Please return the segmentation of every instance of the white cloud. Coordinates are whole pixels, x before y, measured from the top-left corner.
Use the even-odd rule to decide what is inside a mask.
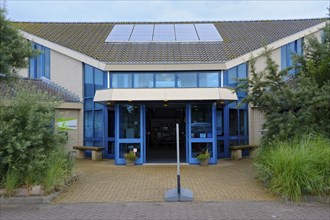
[[[330,3],[327,0],[323,1],[243,1],[78,1],[47,1],[9,0],[7,3],[8,15],[12,20],[21,21],[172,21],[221,20],[248,20],[271,19],[311,18],[320,17],[325,17]]]

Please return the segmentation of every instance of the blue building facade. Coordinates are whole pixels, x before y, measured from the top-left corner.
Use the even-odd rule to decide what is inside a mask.
[[[248,144],[248,109],[246,104],[237,109],[237,102],[217,101],[191,101],[161,102],[157,101],[137,102],[126,102],[101,104],[93,102],[93,97],[97,89],[120,88],[129,88],[133,89],[148,88],[206,88],[235,87],[238,79],[246,78],[248,74],[248,67],[246,62],[238,66],[225,71],[143,72],[105,72],[84,63],[84,145],[95,146],[105,146],[104,156],[108,158],[115,158],[116,164],[125,164],[124,154],[135,148],[138,156],[136,163],[141,164],[151,162],[170,162],[175,160],[175,136],[174,127],[177,122],[180,126],[180,148],[182,161],[191,164],[199,163],[196,157],[199,153],[207,149],[211,153],[210,163],[217,164],[217,159],[231,156],[228,147],[232,145]],[[246,94],[242,93],[237,95],[241,100]]]

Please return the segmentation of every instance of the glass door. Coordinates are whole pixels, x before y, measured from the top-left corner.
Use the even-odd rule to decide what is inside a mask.
[[[216,128],[215,116],[216,112],[215,103],[213,104],[189,104],[188,107],[189,114],[188,117],[189,153],[189,163],[199,163],[198,159],[196,158],[198,154],[207,151],[210,153],[210,158],[209,163],[217,163]]]
[[[116,106],[115,110],[116,126],[116,130],[115,134],[116,142],[115,140],[116,150],[116,164],[124,164],[126,163],[124,155],[130,151],[136,152],[137,157],[136,164],[143,164],[143,153],[144,155],[143,149],[144,149],[143,145],[144,141],[143,142],[144,137],[143,120],[144,106],[139,105],[127,104],[121,104]]]

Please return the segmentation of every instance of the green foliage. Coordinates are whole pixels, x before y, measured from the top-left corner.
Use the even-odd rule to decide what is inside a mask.
[[[199,154],[198,154],[196,158],[200,161],[204,161],[209,159],[210,157],[210,155],[208,151],[207,150],[203,152],[202,152]]]
[[[42,174],[47,167],[47,153],[57,148],[63,143],[63,138],[54,132],[54,125],[55,107],[60,104],[57,100],[37,90],[23,80],[19,80],[11,85],[11,91],[15,91],[15,95],[3,96],[0,100],[0,170],[2,182],[7,178],[2,174],[6,174],[10,170],[15,170],[20,173],[19,185],[29,185],[42,182],[43,176]]]
[[[247,103],[257,108],[265,114],[265,123],[262,128],[269,130],[263,138],[263,141],[268,142],[274,139],[285,139],[294,137],[306,133],[321,133],[330,138],[330,64],[330,57],[329,36],[325,33],[325,41],[319,42],[314,38],[309,39],[305,50],[307,51],[305,56],[296,59],[297,64],[296,67],[299,72],[294,75],[289,75],[288,71],[293,67],[280,71],[278,65],[271,59],[271,51],[266,48],[264,55],[266,59],[266,67],[262,72],[257,72],[255,66],[255,61],[253,58],[250,63],[251,77],[240,81],[236,90],[249,91],[248,95],[242,101],[242,103]],[[324,32],[330,34],[328,25]]]
[[[137,158],[137,157],[132,150],[130,151],[124,155],[124,158],[129,161],[132,162],[134,162]]]
[[[6,19],[6,15],[5,10],[0,8],[0,68],[0,80],[6,79],[10,76],[17,76],[17,69],[27,67],[27,62],[26,58],[32,56],[36,54],[32,49],[30,44],[27,40],[23,38],[16,28],[11,24],[11,22]]]
[[[330,190],[330,143],[329,139],[319,136],[305,136],[300,139],[297,138],[290,141],[276,141],[260,149],[255,160],[255,164],[259,176],[266,184],[272,193],[287,201],[299,202],[307,195],[312,195],[321,196],[330,193],[329,188]]]

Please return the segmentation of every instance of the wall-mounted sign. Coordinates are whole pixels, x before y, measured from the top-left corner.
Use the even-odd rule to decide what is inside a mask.
[[[60,131],[67,130],[76,130],[77,128],[77,119],[73,118],[58,118],[57,121],[57,126]]]

